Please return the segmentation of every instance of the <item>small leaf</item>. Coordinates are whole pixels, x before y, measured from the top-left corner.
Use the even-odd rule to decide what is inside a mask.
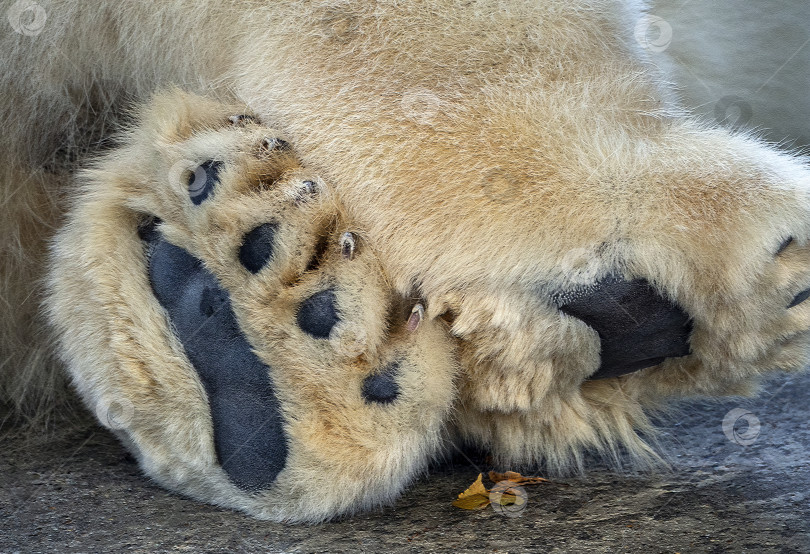
[[[471,510],[479,510],[484,508],[490,504],[489,492],[484,486],[482,480],[482,474],[479,474],[475,482],[466,490],[460,494],[457,499],[453,502],[453,506],[464,509]]]
[[[489,473],[489,478],[492,482],[497,483],[503,481],[509,481],[517,485],[531,485],[543,483],[551,483],[551,481],[541,477],[523,477],[520,473],[509,471],[502,473],[491,471]]]

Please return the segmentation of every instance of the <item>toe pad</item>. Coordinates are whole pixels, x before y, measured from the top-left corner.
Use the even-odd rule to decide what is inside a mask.
[[[241,329],[233,311],[229,295],[203,263],[185,250],[162,239],[159,230],[146,234],[149,241],[149,276],[154,295],[167,312],[173,328],[206,391],[212,418],[215,450],[220,464],[233,483],[244,490],[256,491],[268,488],[283,468],[287,457],[287,438],[283,427],[279,403],[270,380],[270,370],[256,356]]]
[[[336,304],[336,298],[333,290],[329,289],[319,292],[305,300],[300,307],[297,316],[297,322],[300,328],[313,337],[325,339],[329,337],[331,330],[340,319],[337,313]]]

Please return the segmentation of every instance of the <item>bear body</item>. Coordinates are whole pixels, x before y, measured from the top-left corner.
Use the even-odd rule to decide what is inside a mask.
[[[48,233],[74,204],[51,265],[49,310],[77,388],[91,408],[135,395],[133,410],[148,417],[119,430],[146,470],[167,485],[204,499],[274,519],[315,520],[391,499],[438,448],[443,432],[490,449],[503,464],[540,464],[557,471],[577,465],[588,448],[614,455],[623,448],[641,462],[655,457],[636,432],[650,428],[644,410],[685,394],[749,394],[766,371],[803,369],[808,360],[810,306],[801,303],[810,284],[810,173],[805,162],[741,133],[712,127],[684,115],[634,34],[639,7],[594,0],[578,2],[424,3],[247,2],[238,9],[217,3],[105,4],[91,12],[70,1],[42,3],[51,30],[32,37],[20,32],[3,38],[10,66],[0,86],[9,103],[5,113],[3,186],[3,294],[21,307],[32,294],[32,304],[3,319],[4,395],[29,406],[28,390],[54,390],[49,341],[41,338],[33,282],[44,274]],[[365,334],[379,333],[379,345],[415,341],[404,382],[384,378],[395,359],[370,356],[355,394],[391,398],[396,387],[409,391],[388,428],[365,429],[344,403],[281,396],[279,402],[317,415],[288,443],[290,473],[315,471],[338,439],[350,459],[369,469],[350,500],[331,495],[317,505],[287,477],[278,484],[293,501],[284,509],[243,494],[223,475],[222,424],[211,400],[217,381],[186,356],[184,378],[128,378],[114,371],[125,360],[139,366],[180,352],[182,328],[163,321],[162,346],[130,351],[148,317],[154,326],[176,311],[170,293],[155,305],[136,233],[140,214],[161,219],[167,242],[189,254],[161,254],[169,270],[200,259],[211,305],[233,306],[235,320],[246,323],[246,343],[269,368],[302,364],[306,391],[330,389],[315,368],[337,363],[320,351],[307,360],[287,345],[279,361],[268,363],[273,326],[247,308],[250,287],[235,278],[229,262],[261,276],[268,255],[260,244],[234,256],[246,233],[275,234],[267,221],[236,225],[251,209],[245,200],[219,222],[201,223],[170,182],[172,164],[183,160],[201,129],[218,133],[209,120],[248,111],[283,135],[307,170],[330,191],[329,218],[351,227],[374,258],[367,258],[368,289],[352,297]],[[132,117],[125,108],[172,84],[227,104],[176,94],[144,109],[120,144],[72,189],[70,174],[89,152],[106,148],[110,129]],[[412,300],[425,310],[419,337],[409,339],[401,317],[391,336],[380,310],[389,297]],[[331,299],[320,296],[302,322],[280,307],[290,325],[332,342]],[[195,399],[195,417],[156,431],[174,413],[160,392],[175,388]],[[321,232],[334,255],[342,234],[311,231],[300,221],[300,249],[315,249]],[[208,178],[219,172],[215,157],[191,168],[201,174],[199,206],[207,206]],[[82,322],[105,321],[111,335],[78,334]],[[128,237],[117,265],[103,259]],[[130,283],[114,273],[135,267],[139,281]],[[138,197],[145,182],[154,188],[151,204]],[[364,435],[372,436],[363,454],[352,454]],[[325,475],[341,475],[342,461],[336,459]],[[606,370],[609,351],[622,362]],[[232,143],[218,134],[209,148]],[[135,316],[149,297],[149,316]]]

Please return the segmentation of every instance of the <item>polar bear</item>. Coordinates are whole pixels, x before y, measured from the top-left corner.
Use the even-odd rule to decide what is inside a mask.
[[[145,325],[134,306],[117,312],[106,298],[68,281],[74,275],[92,275],[95,250],[71,250],[70,231],[107,240],[107,254],[137,221],[114,210],[137,208],[138,192],[124,177],[156,174],[152,163],[163,155],[131,136],[142,153],[106,173],[119,187],[81,176],[83,196],[70,187],[70,172],[91,153],[109,149],[109,131],[134,119],[127,106],[173,84],[256,116],[263,126],[275,127],[329,194],[335,220],[352,227],[374,257],[363,258],[375,294],[415,300],[422,335],[400,339],[446,346],[414,348],[409,366],[435,400],[403,396],[406,407],[428,402],[429,410],[412,409],[412,427],[393,434],[376,455],[391,458],[358,478],[352,498],[309,494],[286,481],[283,507],[236,486],[250,476],[233,476],[217,447],[217,427],[232,420],[217,417],[203,369],[191,382],[173,384],[196,396],[198,433],[177,445],[178,430],[155,433],[173,420],[156,408],[144,426],[117,429],[150,472],[170,487],[265,518],[314,521],[394,498],[448,433],[491,450],[503,464],[542,464],[551,471],[578,465],[587,448],[613,455],[623,448],[641,462],[655,456],[636,433],[649,427],[644,411],[683,394],[748,394],[769,370],[800,370],[808,363],[810,264],[810,172],[805,162],[746,134],[710,126],[683,113],[637,36],[640,6],[596,0],[578,2],[412,3],[287,2],[231,4],[176,2],[169,5],[105,4],[91,12],[68,0],[10,5],[9,15],[29,14],[19,31],[2,37],[10,66],[0,84],[6,99],[3,154],[4,298],[18,309],[3,320],[4,393],[21,405],[32,405],[26,390],[54,390],[48,339],[33,339],[40,317],[20,307],[36,305],[48,238],[71,203],[77,203],[57,246],[51,273],[51,316],[62,336],[60,353],[91,409],[109,392],[160,404],[162,385],[146,378],[121,386],[120,359],[147,364],[181,351],[184,321],[173,322],[171,293],[149,314],[154,325],[163,314],[162,347],[134,357],[112,347]],[[266,337],[242,322],[251,318],[238,276],[215,247],[216,230],[233,251],[251,230],[234,221],[201,227],[177,204],[169,216],[142,227],[147,245],[158,252],[179,248],[187,255],[158,255],[170,267],[209,267],[198,278],[228,290],[220,305],[233,305],[245,356],[257,356]],[[190,110],[186,120],[167,109],[154,123],[135,118],[135,126],[171,154],[184,150],[192,122],[225,112],[220,104]],[[107,321],[118,329],[106,349],[80,339],[78,320]],[[294,455],[310,443],[292,441],[277,466],[298,470],[327,467]],[[81,206],[106,199],[114,204],[97,223]],[[334,406],[320,421],[340,429],[344,412]],[[194,175],[216,174],[213,156],[191,168]],[[402,445],[421,432],[429,437],[402,456]],[[344,300],[366,314],[361,293]],[[164,474],[174,456],[193,461]],[[193,354],[177,361],[192,378]],[[195,224],[207,235],[197,243],[189,229]],[[278,397],[270,405],[287,405],[283,384]],[[383,328],[370,322],[361,329],[372,334]],[[121,263],[152,267],[139,257]],[[315,248],[319,242],[302,239],[301,248]],[[281,198],[271,197],[268,206],[281,209]],[[117,148],[105,160],[122,160]],[[342,235],[326,234],[333,247]],[[108,231],[88,231],[100,222]]]

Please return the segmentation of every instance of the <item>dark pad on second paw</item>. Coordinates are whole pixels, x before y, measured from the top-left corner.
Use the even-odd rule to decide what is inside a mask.
[[[243,266],[252,273],[257,273],[272,259],[274,248],[274,242],[275,236],[278,226],[272,223],[265,223],[253,229],[249,232],[245,234],[239,253],[239,259]]]
[[[299,326],[302,330],[314,337],[319,338],[328,338],[332,328],[340,319],[337,313],[335,293],[331,288],[317,293],[304,301],[299,308],[296,319]]]
[[[362,388],[362,395],[367,402],[372,402],[385,404],[395,401],[399,394],[399,386],[396,380],[400,369],[400,362],[393,362],[387,366],[379,373],[371,375],[364,380]]]
[[[202,262],[183,249],[164,241],[158,233],[151,233],[149,276],[153,291],[159,302],[167,311],[175,331],[189,360],[198,374],[207,394],[213,426],[215,449],[220,464],[233,483],[244,490],[256,491],[268,488],[283,468],[287,457],[287,441],[279,404],[270,379],[269,370],[254,353],[235,317],[227,291],[221,288],[215,276],[205,268]]]
[[[628,281],[617,278],[607,278],[593,285],[558,295],[559,309],[564,313],[581,319],[598,333],[601,345],[601,365],[591,379],[614,377],[656,365],[671,357],[681,357],[691,353],[688,341],[692,326],[689,316],[679,307],[662,296],[644,278]]]

